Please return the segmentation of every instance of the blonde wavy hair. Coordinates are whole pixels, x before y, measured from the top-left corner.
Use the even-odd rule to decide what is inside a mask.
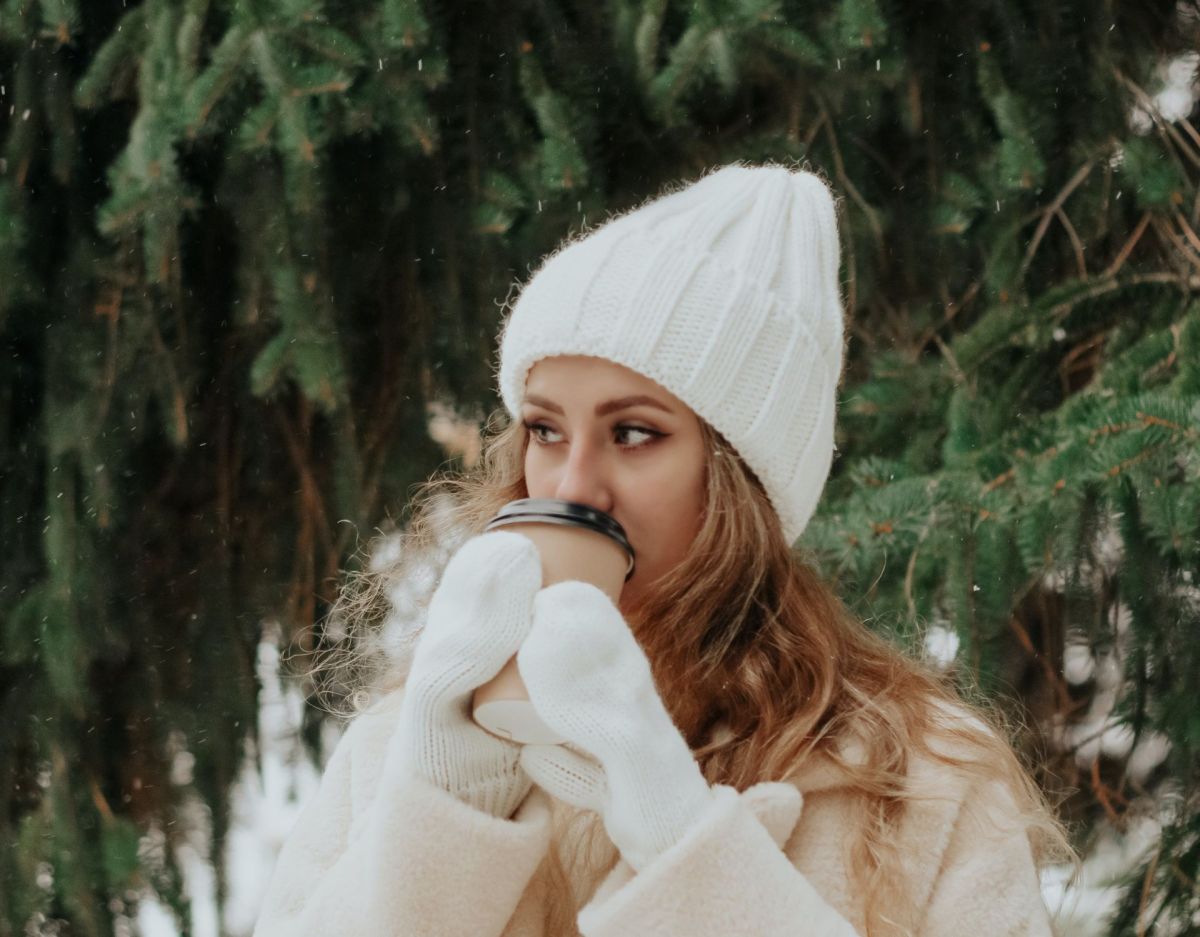
[[[630,626],[648,656],[662,698],[709,780],[741,790],[761,781],[786,780],[814,751],[824,754],[842,771],[858,805],[858,832],[851,851],[851,871],[867,900],[867,936],[910,932],[917,908],[905,909],[904,858],[896,854],[894,831],[914,793],[904,783],[911,760],[919,755],[1007,787],[1018,807],[1036,863],[1074,857],[1060,823],[1006,739],[1008,731],[997,712],[964,704],[944,678],[873,633],[847,609],[809,563],[786,543],[778,518],[761,483],[723,436],[701,419],[706,454],[706,507],[702,527],[686,560],[661,580]],[[499,410],[486,427],[480,462],[469,472],[434,477],[418,488],[398,551],[389,563],[351,575],[328,617],[341,640],[316,663],[327,703],[362,702],[403,684],[408,657],[384,637],[395,590],[422,562],[420,607],[427,603],[437,580],[428,570],[468,536],[479,532],[502,504],[527,495],[523,470],[529,431]],[[576,910],[617,860],[595,814],[566,811],[542,870],[550,883],[547,934],[574,935]],[[847,736],[866,742],[865,762],[847,763],[838,746]],[[980,721],[939,718],[940,702],[973,713]],[[582,872],[591,882],[573,895],[569,890]],[[418,630],[409,627],[399,647],[410,646]],[[935,735],[953,744],[932,748]]]

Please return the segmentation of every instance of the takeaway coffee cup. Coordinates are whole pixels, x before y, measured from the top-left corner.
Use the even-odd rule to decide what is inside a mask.
[[[556,499],[520,499],[505,505],[487,525],[485,531],[503,529],[522,534],[533,541],[540,555],[543,574],[542,587],[566,580],[578,580],[591,583],[606,593],[615,605],[626,580],[633,574],[635,555],[622,527],[611,515],[578,503]],[[566,741],[543,723],[530,702],[513,656],[496,677],[476,690],[472,705],[473,717],[480,726],[497,736],[526,744],[556,744]]]

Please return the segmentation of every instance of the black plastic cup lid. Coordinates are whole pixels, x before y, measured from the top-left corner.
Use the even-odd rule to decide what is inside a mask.
[[[485,532],[509,524],[537,522],[584,527],[608,536],[624,550],[630,562],[625,577],[626,581],[633,573],[635,565],[635,552],[621,524],[609,514],[586,505],[559,499],[548,499],[527,498],[512,501],[502,507],[485,527]]]

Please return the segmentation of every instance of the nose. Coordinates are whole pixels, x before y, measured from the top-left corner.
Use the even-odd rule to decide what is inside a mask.
[[[568,455],[555,488],[555,497],[561,499],[583,504],[598,510],[612,512],[613,496],[611,480],[601,452],[585,440],[576,440],[571,443]]]

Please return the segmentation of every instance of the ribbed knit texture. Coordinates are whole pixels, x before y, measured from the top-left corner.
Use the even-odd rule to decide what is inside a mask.
[[[511,816],[532,785],[519,767],[519,745],[493,736],[474,723],[469,710],[473,691],[496,675],[517,650],[531,628],[533,599],[541,585],[542,571],[537,549],[529,538],[512,532],[494,531],[469,539],[451,558],[429,606],[427,622],[416,648],[407,680],[395,737],[390,745],[388,771],[393,777],[415,777],[430,782],[476,808],[503,819]]]
[[[552,746],[526,746],[521,763],[539,784],[559,799],[600,812],[609,836],[629,864],[639,870],[679,841],[713,803],[713,795],[681,733],[673,723],[657,691],[647,659],[617,608],[602,591],[587,582],[563,581],[541,590],[534,600],[533,626],[518,655],[518,666],[535,709],[546,724],[599,763],[598,767],[569,749]]]
[[[566,243],[546,259],[522,289],[504,325],[500,341],[499,389],[508,412],[517,417],[529,368],[542,357],[571,354],[604,357],[651,378],[679,398],[726,437],[764,484],[790,542],[799,536],[811,517],[832,464],[836,393],[843,353],[843,321],[838,281],[839,251],[834,202],[827,187],[816,175],[783,167],[733,165],[711,172],[690,185],[613,218],[583,238]]]

